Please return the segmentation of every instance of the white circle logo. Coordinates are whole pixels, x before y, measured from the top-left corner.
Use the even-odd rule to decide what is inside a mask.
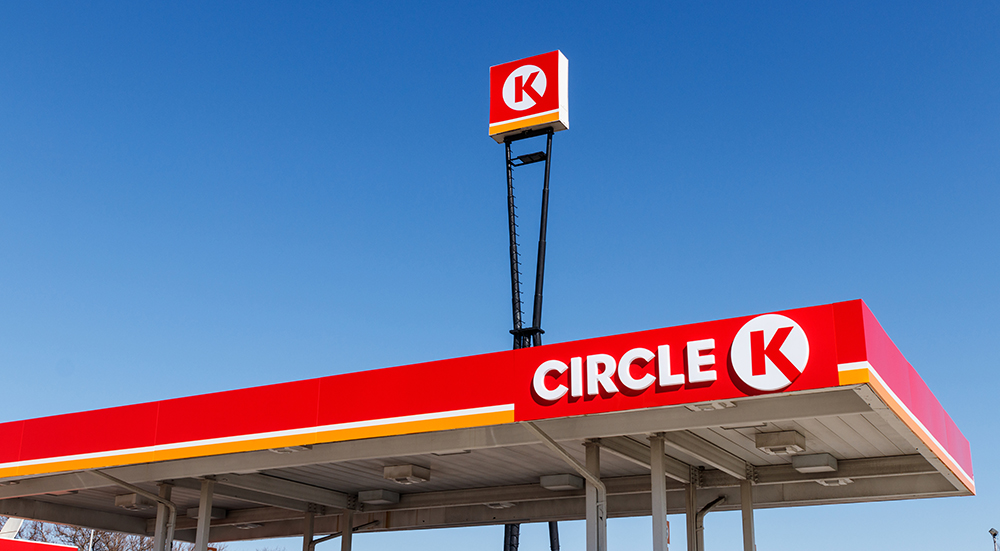
[[[797,323],[789,318],[778,314],[767,314],[753,318],[744,325],[735,336],[731,351],[731,360],[735,374],[744,384],[761,391],[776,391],[788,387],[805,369],[809,356],[809,345],[805,333]]]
[[[514,70],[505,80],[502,91],[503,100],[508,107],[517,111],[521,111],[531,108],[541,101],[547,86],[547,79],[545,73],[538,67],[534,65],[524,65]]]

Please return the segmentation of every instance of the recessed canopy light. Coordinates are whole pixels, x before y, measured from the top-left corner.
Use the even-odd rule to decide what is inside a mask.
[[[732,408],[736,407],[736,404],[730,401],[713,401],[715,402],[710,402],[695,404],[689,404],[685,406],[689,410],[697,412],[710,411]]]
[[[765,453],[772,455],[792,455],[800,452],[805,451],[805,438],[799,433],[795,431],[781,431],[777,432],[759,433],[755,435],[755,443],[756,447]]]
[[[763,428],[767,427],[767,422],[761,423],[746,424],[736,425],[728,425],[720,426],[724,430],[733,430],[752,429]]]
[[[270,452],[281,454],[287,454],[310,450],[313,447],[310,445],[303,445],[301,446],[289,446],[269,449]]]
[[[430,470],[429,468],[408,464],[404,465],[388,466],[384,467],[384,478],[404,485],[415,484],[425,482],[430,479]]]
[[[853,483],[853,480],[849,478],[833,478],[831,479],[817,480],[816,482],[822,486],[831,487],[844,486]]]
[[[515,504],[511,502],[492,502],[484,504],[484,505],[492,509],[497,509],[499,510],[504,509],[511,508],[515,506]]]
[[[444,451],[432,453],[432,455],[441,457],[445,456],[460,455],[470,454],[473,450],[451,450],[449,451]]]

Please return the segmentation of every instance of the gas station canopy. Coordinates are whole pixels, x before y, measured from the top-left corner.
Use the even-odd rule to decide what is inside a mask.
[[[691,513],[711,502],[752,515],[752,509],[975,494],[970,445],[861,300],[238,390],[0,424],[0,514],[158,537],[158,546],[170,539],[207,542],[333,533],[352,530],[379,531],[580,519],[600,535],[605,518],[670,513]]]

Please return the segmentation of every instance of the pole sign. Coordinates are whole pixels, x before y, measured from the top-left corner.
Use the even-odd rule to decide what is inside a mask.
[[[499,143],[503,142],[505,136],[527,130],[550,128],[555,131],[568,130],[568,60],[559,50],[490,67],[490,106],[489,135]]]

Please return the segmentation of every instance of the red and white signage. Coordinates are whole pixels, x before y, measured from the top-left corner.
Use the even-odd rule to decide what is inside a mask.
[[[701,324],[699,337],[713,336],[709,338],[673,337],[668,330],[659,330],[645,342],[656,346],[634,347],[618,356],[606,353],[596,353],[569,358],[568,363],[560,359],[548,359],[539,364],[532,377],[532,393],[539,405],[551,405],[565,397],[569,402],[581,398],[609,398],[621,392],[633,398],[655,385],[658,391],[679,391],[685,386],[692,388],[708,388],[720,379],[717,355],[728,350],[733,384],[741,394],[748,395],[785,390],[803,374],[809,361],[809,341],[801,325],[785,315],[767,314],[751,318],[730,338],[726,329],[714,329],[711,324]],[[810,319],[810,324],[818,333],[824,327]],[[598,350],[614,350],[613,345],[603,344]],[[829,346],[824,346],[824,356],[829,356]],[[675,350],[681,354],[671,354],[672,344]],[[717,348],[717,337],[722,337]]]
[[[839,376],[834,316],[820,307],[682,326],[518,350],[517,364],[531,370],[530,398],[522,395],[516,402],[518,419],[535,419],[729,399],[772,393],[837,386]]]
[[[491,67],[490,72],[490,110],[489,133],[499,144],[507,135],[530,129],[551,128],[556,131],[565,130],[569,127],[568,110],[568,60],[559,50]]]
[[[776,391],[784,389],[793,383],[802,373],[809,359],[809,344],[805,332],[796,322],[785,316],[774,314],[767,314],[752,319],[743,326],[734,338],[731,354],[734,375],[749,387],[761,391]]]
[[[773,393],[797,392],[865,384],[974,492],[970,444],[861,300],[492,353],[169,400],[0,424],[0,478],[23,476],[434,431],[748,398]],[[528,71],[516,86],[536,86],[540,77]],[[203,423],[204,411],[222,412],[213,423]],[[269,403],[269,408],[245,408],[247,403]],[[92,426],[115,428],[94,433]]]

